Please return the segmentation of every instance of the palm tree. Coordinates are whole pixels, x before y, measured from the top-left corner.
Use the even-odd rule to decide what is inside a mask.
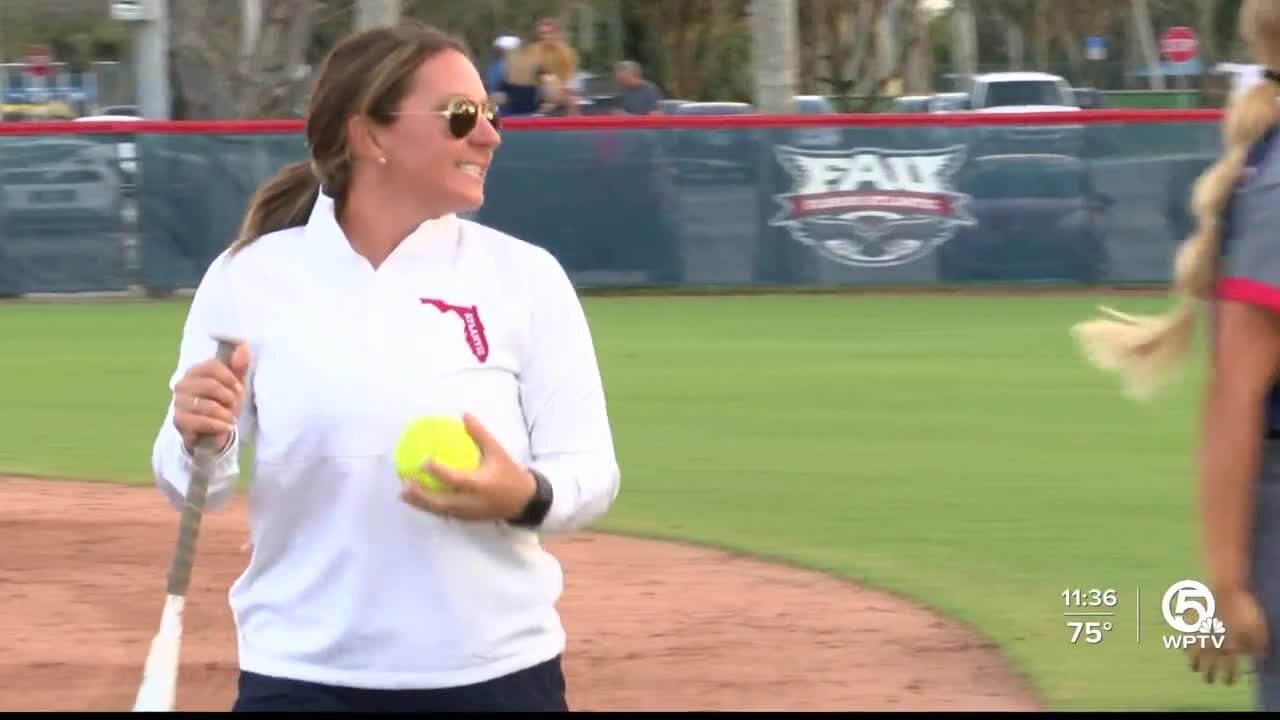
[[[790,111],[792,97],[796,94],[797,76],[797,46],[796,42],[798,17],[795,0],[752,0],[750,9],[753,47],[753,74],[755,78],[755,105],[763,112],[781,113]]]

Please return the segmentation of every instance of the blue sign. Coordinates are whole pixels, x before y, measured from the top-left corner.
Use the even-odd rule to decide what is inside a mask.
[[[1106,42],[1104,37],[1100,36],[1088,36],[1085,40],[1085,50],[1086,58],[1090,60],[1101,60],[1106,58]]]

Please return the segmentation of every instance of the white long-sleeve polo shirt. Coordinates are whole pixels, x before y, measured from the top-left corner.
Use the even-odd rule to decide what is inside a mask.
[[[251,354],[244,406],[232,444],[218,459],[207,498],[210,512],[225,506],[236,490],[242,445],[252,445],[252,471],[247,486],[252,553],[246,569],[229,590],[242,670],[309,681],[366,688],[436,688],[480,682],[533,665],[563,652],[566,637],[555,607],[562,589],[562,567],[540,544],[540,535],[574,531],[601,517],[618,494],[620,479],[598,366],[586,318],[569,278],[551,254],[536,246],[453,215],[425,222],[376,270],[352,249],[334,218],[332,200],[321,193],[305,226],[267,234],[232,256],[225,252],[210,265],[191,303],[170,388],[196,363],[214,357],[216,333],[244,338]],[[552,508],[539,532],[499,523],[444,519],[403,503],[392,457],[399,431],[415,416],[473,413],[517,462],[540,470],[555,488]],[[191,461],[175,428],[172,401],[153,446],[155,480],[177,510],[190,480]]]

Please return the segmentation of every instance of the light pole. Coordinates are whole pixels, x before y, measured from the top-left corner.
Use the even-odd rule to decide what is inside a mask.
[[[171,109],[169,77],[168,9],[167,0],[112,0],[110,5],[111,17],[116,20],[128,23],[132,26],[133,61],[139,116],[149,119],[170,119]]]

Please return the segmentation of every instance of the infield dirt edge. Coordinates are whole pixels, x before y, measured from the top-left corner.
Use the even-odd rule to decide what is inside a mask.
[[[636,533],[591,531],[546,543],[565,568],[566,585],[560,608],[570,638],[564,661],[572,706],[583,710],[1042,710],[1032,685],[988,638],[906,596],[790,562],[713,544],[657,539]],[[103,480],[84,481],[28,474],[0,476],[0,531],[23,538],[27,553],[0,560],[0,575],[24,578],[0,593],[0,616],[21,650],[0,663],[14,693],[0,693],[0,710],[126,710],[159,612],[164,571],[176,531],[176,516],[153,488]],[[243,501],[238,497],[231,507],[205,518],[190,604],[191,630],[184,638],[183,709],[223,710],[234,697],[234,628],[225,599],[225,590],[243,565]],[[109,641],[95,660],[82,655],[86,632]],[[608,681],[590,669],[609,666]]]

